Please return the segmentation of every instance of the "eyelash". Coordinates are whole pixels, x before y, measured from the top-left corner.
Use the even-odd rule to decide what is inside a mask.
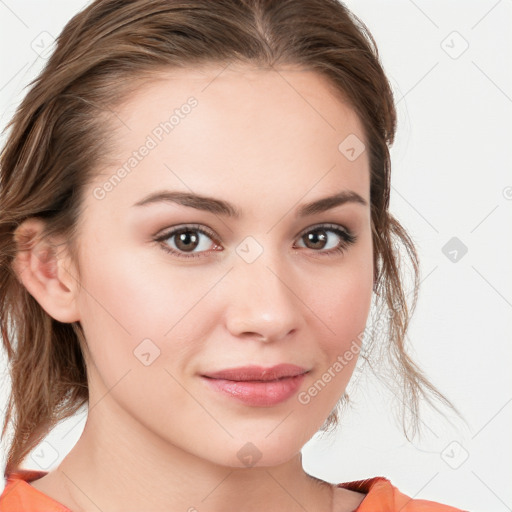
[[[207,229],[198,225],[193,224],[191,225],[184,225],[173,229],[159,236],[154,238],[154,241],[160,243],[164,251],[178,257],[187,259],[192,258],[203,257],[207,251],[203,251],[198,253],[184,253],[171,248],[163,242],[180,232],[195,231],[208,236],[215,244],[219,244],[215,238],[214,233]],[[357,237],[347,229],[342,229],[338,226],[334,224],[321,224],[313,226],[300,234],[299,239],[303,238],[306,234],[323,229],[329,231],[336,233],[341,239],[340,245],[336,248],[325,251],[321,250],[316,251],[312,248],[311,250],[319,253],[323,256],[335,256],[344,253],[347,248],[356,242]]]

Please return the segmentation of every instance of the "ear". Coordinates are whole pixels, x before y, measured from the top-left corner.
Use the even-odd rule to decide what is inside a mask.
[[[19,225],[14,234],[18,248],[16,256],[13,262],[13,268],[19,280],[50,316],[63,323],[69,323],[80,320],[76,298],[78,286],[77,274],[65,249],[65,240],[44,240],[40,238],[45,224],[42,219],[34,218],[29,218]]]

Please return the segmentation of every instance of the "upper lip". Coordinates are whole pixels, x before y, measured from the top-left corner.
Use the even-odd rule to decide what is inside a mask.
[[[306,373],[308,370],[299,366],[291,364],[280,364],[270,367],[253,366],[255,365],[226,369],[202,375],[209,378],[237,381],[268,381],[292,377]]]

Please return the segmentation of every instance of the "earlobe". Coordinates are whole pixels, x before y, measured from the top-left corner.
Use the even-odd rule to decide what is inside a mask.
[[[18,279],[49,315],[60,322],[69,323],[80,320],[75,294],[77,281],[66,267],[66,257],[60,256],[55,243],[40,237],[44,227],[44,223],[41,219],[31,218],[23,222],[16,230],[14,234],[17,245],[17,253],[12,265]]]

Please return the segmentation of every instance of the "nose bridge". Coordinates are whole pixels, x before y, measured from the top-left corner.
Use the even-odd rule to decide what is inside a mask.
[[[300,301],[293,291],[293,284],[291,274],[287,269],[286,262],[276,248],[271,248],[268,244],[264,246],[251,237],[247,237],[236,249],[237,253],[231,278],[233,282],[231,304],[227,320],[228,327],[234,335],[249,333],[261,336],[270,341],[284,337],[291,331],[298,328],[302,319]]]

